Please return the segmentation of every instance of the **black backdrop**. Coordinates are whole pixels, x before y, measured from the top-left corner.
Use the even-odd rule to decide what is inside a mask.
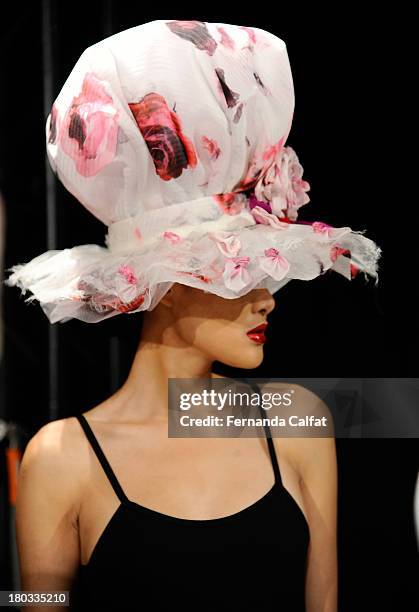
[[[224,375],[264,377],[415,377],[418,365],[408,347],[417,345],[416,281],[409,268],[415,256],[415,242],[409,235],[418,214],[409,210],[411,222],[400,224],[407,205],[414,208],[400,193],[406,178],[402,147],[397,146],[397,133],[403,120],[403,69],[394,57],[395,33],[403,34],[394,12],[391,23],[383,12],[368,17],[362,6],[342,3],[337,13],[326,7],[307,13],[298,3],[293,7],[247,11],[212,2],[209,10],[170,5],[151,12],[132,2],[97,1],[78,4],[32,1],[2,9],[0,28],[0,129],[0,187],[6,200],[7,224],[5,266],[26,261],[50,248],[60,249],[86,243],[103,244],[106,227],[96,220],[56,181],[46,163],[44,129],[48,110],[83,49],[110,34],[156,18],[193,19],[250,25],[270,30],[286,41],[293,74],[296,99],[294,123],[287,143],[295,149],[304,168],[304,178],[311,183],[310,203],[300,211],[301,220],[323,220],[333,225],[362,229],[383,248],[378,287],[361,276],[350,282],[334,273],[309,282],[294,281],[276,294],[277,309],[270,317],[271,329],[262,366],[250,373],[219,365],[215,370]],[[381,609],[415,610],[413,579],[418,569],[412,514],[413,489],[417,471],[418,444],[416,439],[361,440],[337,440],[339,465],[340,611]],[[5,323],[5,402],[0,408],[0,417],[16,421],[31,435],[45,422],[87,410],[112,393],[125,378],[141,331],[141,314],[118,316],[96,325],[73,321],[52,326],[37,304],[26,305],[18,289],[5,288],[3,308]],[[9,588],[5,577],[0,588]]]

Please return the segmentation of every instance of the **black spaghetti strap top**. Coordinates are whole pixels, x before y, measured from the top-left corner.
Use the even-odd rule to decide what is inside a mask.
[[[304,612],[306,563],[310,537],[308,524],[302,511],[290,493],[284,488],[269,425],[264,425],[275,481],[273,487],[258,501],[234,514],[219,518],[204,520],[190,520],[167,515],[143,506],[127,498],[85,417],[79,414],[78,420],[121,503],[101,534],[87,564],[81,565],[70,592],[70,610],[109,611],[144,610],[148,611],[176,609],[213,612],[224,609],[234,612],[243,610],[262,611]]]

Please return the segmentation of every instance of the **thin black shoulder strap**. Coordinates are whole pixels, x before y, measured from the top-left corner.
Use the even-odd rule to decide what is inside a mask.
[[[275,449],[272,437],[271,435],[270,426],[268,424],[264,425],[271,460],[273,469],[275,477],[275,482],[282,485],[282,480]],[[266,413],[264,416],[266,417]]]
[[[128,500],[111,467],[101,448],[97,439],[84,415],[80,414],[77,418],[96,455],[116,494],[121,502],[127,502]]]
[[[263,423],[269,451],[273,470],[275,478],[275,483],[282,485],[282,479],[275,449],[273,441],[270,427],[268,423]],[[262,418],[267,418],[269,414],[262,408],[259,403],[259,408]],[[251,385],[255,392],[260,395],[261,391],[258,385],[253,382]]]

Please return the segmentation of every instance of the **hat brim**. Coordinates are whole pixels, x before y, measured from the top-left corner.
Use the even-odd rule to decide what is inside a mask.
[[[8,269],[13,273],[4,282],[9,286],[19,286],[24,295],[28,289],[32,294],[25,301],[29,303],[37,299],[51,323],[78,319],[92,324],[119,314],[152,310],[175,282],[206,291],[227,299],[238,298],[257,288],[266,288],[273,294],[293,279],[311,280],[332,270],[351,280],[361,272],[378,280],[378,264],[382,251],[372,240],[348,227],[338,228],[327,226],[321,231],[315,231],[312,224],[296,222],[281,229],[263,224],[258,224],[232,232],[235,241],[224,243],[198,231],[176,242],[161,236],[147,252],[114,253],[107,248],[92,243],[62,250],[50,250],[24,264],[19,264]]]

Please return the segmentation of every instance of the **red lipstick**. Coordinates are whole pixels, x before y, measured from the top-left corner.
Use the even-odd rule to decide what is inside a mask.
[[[258,344],[263,344],[266,340],[265,331],[267,327],[268,323],[264,323],[256,327],[247,332],[247,336],[253,341]]]

